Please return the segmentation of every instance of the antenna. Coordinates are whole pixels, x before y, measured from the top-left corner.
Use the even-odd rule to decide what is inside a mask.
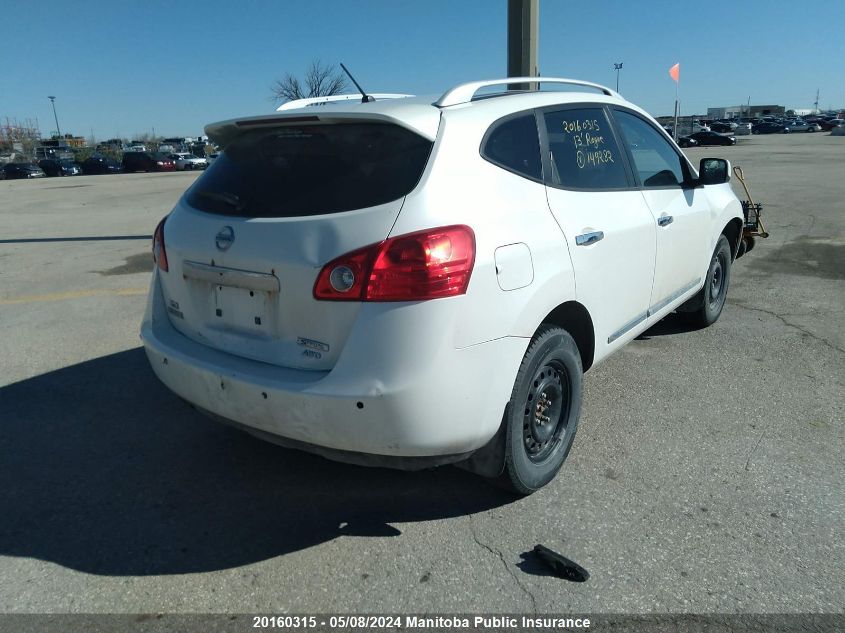
[[[362,103],[370,102],[375,100],[372,96],[367,95],[343,63],[339,63],[341,67],[362,95]]]

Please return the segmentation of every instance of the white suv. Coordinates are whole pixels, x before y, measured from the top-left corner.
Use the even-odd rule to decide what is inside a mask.
[[[514,78],[458,85],[438,98],[339,101],[314,108],[301,101],[270,115],[231,120],[207,126],[206,131],[224,150],[154,231],[156,267],[141,334],[153,370],[170,389],[202,411],[271,441],[348,462],[413,469],[458,462],[525,495],[550,482],[565,460],[578,426],[583,373],[671,312],[681,310],[701,326],[715,322],[724,306],[731,264],[742,242],[743,214],[729,183],[730,166],[722,159],[704,159],[699,175],[655,120],[610,89],[580,81],[542,78],[543,84],[562,84],[576,92],[539,91],[476,95],[484,87],[538,79]]]

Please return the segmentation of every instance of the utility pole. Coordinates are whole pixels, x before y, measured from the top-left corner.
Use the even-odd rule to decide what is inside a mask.
[[[507,71],[508,77],[539,77],[538,56],[539,24],[539,0],[508,0],[508,24],[507,28],[508,38]],[[534,83],[528,84],[512,84],[507,87],[511,90],[538,90],[540,84]]]
[[[616,71],[616,91],[618,94],[619,88],[619,77],[620,71],[623,67],[623,63],[619,62],[621,63],[614,63],[614,68]]]
[[[819,113],[818,105],[819,101],[819,89],[817,89],[817,92],[814,104],[815,114]]]
[[[57,117],[55,105],[55,101],[56,97],[54,96],[49,96],[47,97],[51,102],[54,114],[55,124],[56,122],[57,135],[60,140],[61,138],[61,134]]]

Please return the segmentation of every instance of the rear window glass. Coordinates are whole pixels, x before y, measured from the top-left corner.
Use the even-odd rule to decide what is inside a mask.
[[[283,217],[327,214],[374,206],[399,199],[411,191],[420,179],[432,147],[432,142],[410,131],[395,125],[366,123],[362,124],[315,125],[259,130],[247,133],[230,144],[186,193],[188,204],[205,212],[246,217]]]

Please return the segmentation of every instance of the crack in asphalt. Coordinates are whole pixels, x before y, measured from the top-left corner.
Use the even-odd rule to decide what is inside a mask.
[[[781,321],[784,325],[791,327],[807,335],[813,339],[838,352],[845,353],[845,349],[841,348],[824,338],[800,326],[785,319],[782,315],[772,311],[760,308],[747,306],[741,303],[733,302],[728,302],[733,306],[752,311],[764,313],[774,317]]]
[[[518,587],[524,593],[530,598],[532,605],[532,611],[533,615],[537,616],[537,608],[535,596],[519,579],[510,567],[504,557],[502,552],[481,541],[477,533],[473,519],[473,515],[469,515],[469,519],[470,531],[476,544],[494,555],[498,557],[506,571],[510,576]]]
[[[750,460],[760,444],[768,429],[768,426],[763,429],[758,438],[754,446],[748,454],[744,469],[745,471],[749,471]]]

